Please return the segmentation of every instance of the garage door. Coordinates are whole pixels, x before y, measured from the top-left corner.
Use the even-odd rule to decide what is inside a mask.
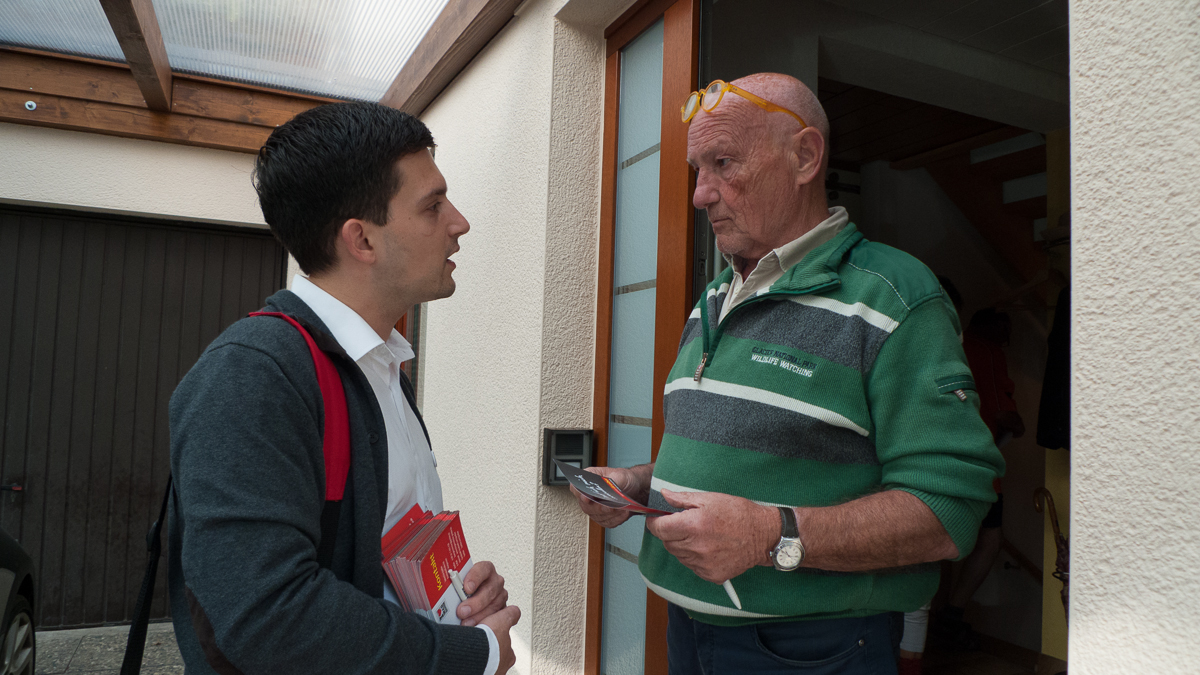
[[[235,320],[262,305],[262,299],[281,287],[286,266],[285,253],[267,231],[139,221],[72,213],[0,209],[0,481],[22,489],[0,491],[0,527],[20,541],[36,563],[38,589],[35,612],[42,627],[73,627],[130,621],[146,558],[145,533],[155,517],[169,467],[168,400],[174,388],[209,342]],[[152,617],[168,617],[163,563]]]

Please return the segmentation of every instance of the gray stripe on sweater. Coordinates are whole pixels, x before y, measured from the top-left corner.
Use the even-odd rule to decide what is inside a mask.
[[[715,331],[719,322],[721,307],[723,306],[728,290],[722,293],[706,296],[707,308],[707,313],[711,331]]]
[[[681,338],[679,349],[681,350],[693,340],[700,336],[700,318],[689,318],[685,324]]]
[[[701,323],[700,316],[690,317],[685,324],[679,346],[680,351],[693,340],[701,335],[700,327]],[[707,309],[710,322],[710,330],[715,330],[720,310],[727,293],[722,293],[710,297],[706,296]]]
[[[660,491],[651,489],[649,496],[647,505],[651,508],[667,511],[674,513],[680,512],[684,509],[670,505],[663,497]]]
[[[787,301],[763,300],[741,309],[730,317],[723,333],[743,339],[760,341],[802,351],[863,373],[868,372],[889,334],[856,316],[845,316],[828,310]]]
[[[726,446],[788,458],[804,459],[841,464],[879,464],[873,442],[849,429],[834,426],[800,413],[753,401],[688,389],[671,391],[664,398],[665,433],[696,441]]]

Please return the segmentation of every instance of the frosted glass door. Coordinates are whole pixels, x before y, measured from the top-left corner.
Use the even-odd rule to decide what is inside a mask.
[[[607,457],[609,466],[624,467],[651,462],[651,428],[653,389],[653,365],[658,236],[660,139],[663,78],[663,23],[661,19],[621,50],[616,177],[611,362]],[[606,530],[602,619],[601,668],[602,675],[634,675],[644,673],[647,592],[636,565],[644,528],[644,517],[634,517],[618,528]]]

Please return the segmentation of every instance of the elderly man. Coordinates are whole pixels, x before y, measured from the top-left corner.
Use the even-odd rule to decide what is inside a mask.
[[[978,399],[959,341],[955,312],[931,271],[908,254],[864,240],[842,208],[827,209],[823,182],[828,159],[828,121],[815,95],[797,79],[777,74],[758,74],[728,83],[718,81],[689,98],[682,115],[689,124],[688,161],[698,173],[693,205],[706,210],[730,267],[708,289],[685,326],[676,363],[667,378],[664,401],[665,432],[656,464],[596,470],[611,477],[634,497],[675,514],[648,520],[638,564],[649,588],[670,602],[668,650],[671,674],[772,672],[893,673],[898,612],[915,610],[931,598],[939,582],[937,561],[967,555],[993,496],[992,479],[1003,472],[1003,461],[978,413]],[[618,525],[629,516],[580,499],[582,510],[606,528]]]

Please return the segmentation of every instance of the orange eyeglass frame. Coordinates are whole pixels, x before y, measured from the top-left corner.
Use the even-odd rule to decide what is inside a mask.
[[[691,93],[681,108],[681,114],[682,122],[687,123],[702,109],[709,113],[718,106],[725,93],[731,91],[769,112],[783,112],[793,117],[800,123],[802,128],[808,128],[807,124],[797,113],[777,105],[720,79],[712,81],[703,91],[695,91]],[[712,105],[706,105],[709,98],[713,98]]]

